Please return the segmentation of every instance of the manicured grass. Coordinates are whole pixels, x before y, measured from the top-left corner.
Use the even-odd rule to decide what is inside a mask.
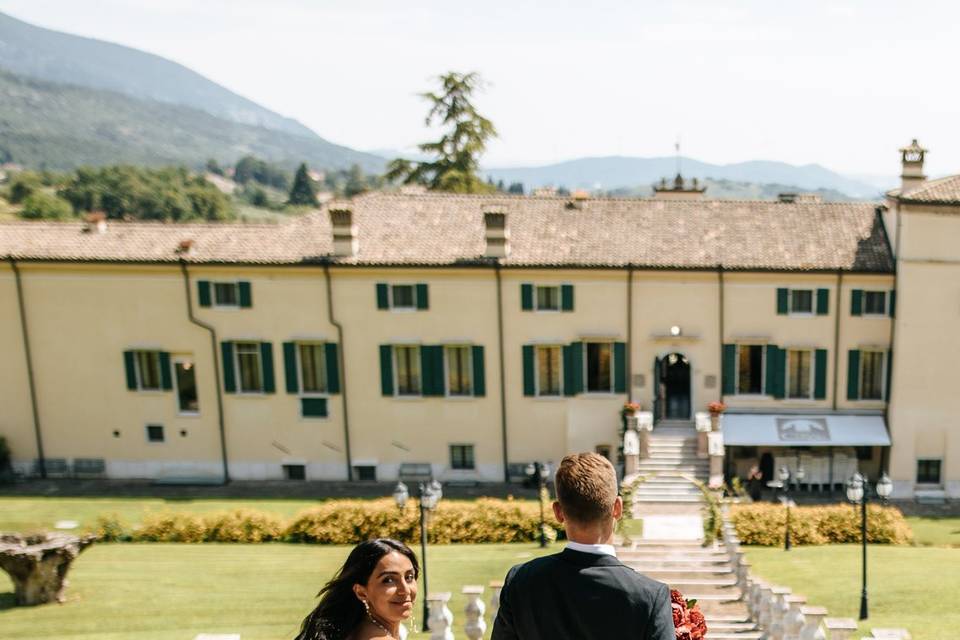
[[[905,627],[910,631],[914,640],[937,640],[952,635],[954,630],[960,628],[960,610],[951,603],[952,597],[960,591],[960,573],[954,569],[960,565],[960,549],[872,545],[868,548],[868,586],[869,620],[860,623],[859,630],[861,635],[875,627]],[[828,607],[830,617],[858,618],[861,583],[861,547],[857,545],[829,545],[825,546],[796,547],[789,552],[776,548],[745,547],[747,556],[752,564],[752,572],[768,582],[791,587],[795,593],[806,596],[809,604]]]
[[[78,640],[189,640],[199,633],[240,633],[243,640],[286,640],[294,636],[302,619],[315,604],[315,595],[345,559],[349,547],[276,544],[244,545],[196,544],[105,544],[93,546],[77,560],[71,573],[67,604],[25,608],[12,608],[12,584],[0,571],[0,627],[4,640],[16,638]],[[486,586],[492,580],[502,579],[509,567],[544,553],[559,552],[560,544],[541,551],[536,543],[525,544],[432,546],[428,549],[429,577],[432,592],[450,591],[453,595],[450,606],[455,616],[455,636],[465,638],[462,587],[471,583]],[[415,614],[419,628],[423,602],[418,600]],[[484,600],[489,600],[489,589],[485,589]]]
[[[913,531],[915,544],[921,545],[944,546],[960,547],[960,517],[925,517],[911,516],[906,519]]]

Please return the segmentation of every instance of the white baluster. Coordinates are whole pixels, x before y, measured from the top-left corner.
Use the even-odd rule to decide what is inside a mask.
[[[803,596],[791,595],[784,598],[788,608],[784,618],[783,625],[784,632],[783,636],[784,640],[799,640],[799,635],[803,626],[804,618],[801,610],[808,600]]]
[[[492,581],[488,584],[491,590],[490,607],[490,615],[491,625],[495,621],[500,604],[500,596],[503,586],[503,581]]]
[[[757,619],[758,626],[765,631],[769,631],[771,619],[770,617],[773,594],[772,593],[772,586],[764,584],[760,588],[758,599],[756,603]]]
[[[447,605],[452,594],[448,593],[436,593],[431,595],[427,598],[429,605],[429,618],[430,640],[454,640],[454,636],[452,630],[453,621],[454,617]]]
[[[465,607],[465,635],[471,640],[480,640],[483,636],[486,630],[487,626],[483,616],[486,608],[481,598],[483,591],[483,587],[478,585],[463,586],[462,593],[466,596],[467,600]]]
[[[788,587],[777,586],[772,588],[772,596],[770,612],[769,635],[772,640],[783,640],[783,623],[787,607],[785,603],[784,598],[792,592]]]
[[[804,618],[804,624],[800,634],[800,640],[826,640],[827,637],[823,629],[823,621],[827,615],[828,611],[825,607],[805,606],[800,608]]]
[[[857,625],[853,619],[847,618],[826,618],[824,624],[829,634],[829,640],[847,640],[852,633],[856,631]]]

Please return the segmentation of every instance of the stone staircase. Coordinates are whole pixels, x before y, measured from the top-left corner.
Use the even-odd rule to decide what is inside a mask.
[[[665,420],[658,423],[650,435],[650,458],[641,459],[638,474],[648,478],[637,489],[634,495],[634,503],[689,504],[699,504],[701,497],[700,491],[689,479],[694,478],[706,482],[709,472],[709,461],[697,457],[697,434],[692,421],[681,421]]]

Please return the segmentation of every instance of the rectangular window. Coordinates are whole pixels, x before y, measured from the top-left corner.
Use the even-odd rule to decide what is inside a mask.
[[[475,469],[474,452],[474,445],[450,445],[451,469],[470,470]]]
[[[240,305],[239,292],[239,286],[237,282],[213,282],[214,292],[214,302],[216,306],[225,306],[234,307]]]
[[[147,441],[151,443],[161,443],[165,441],[164,427],[161,425],[146,425],[146,431]]]
[[[917,464],[917,484],[941,484],[941,460],[937,459],[918,459]]]
[[[391,285],[391,307],[394,309],[416,309],[415,289],[414,285]]]
[[[812,355],[811,350],[787,350],[787,398],[809,399],[811,397]]]
[[[861,388],[860,398],[866,400],[883,400],[884,369],[884,351],[861,351],[860,357],[861,361]]]
[[[263,379],[261,363],[261,353],[260,344],[255,342],[236,342],[235,347],[237,369],[239,373],[239,391],[246,393],[258,393],[263,391]]]
[[[886,316],[886,291],[864,291],[863,296],[863,315],[875,315]]]
[[[421,395],[422,391],[420,371],[420,350],[418,346],[394,346],[397,387],[397,394],[403,396],[414,396]]]
[[[300,377],[300,388],[303,393],[323,393],[327,392],[325,344],[316,343],[298,343],[298,350]]]
[[[372,465],[354,465],[355,476],[358,481],[376,481],[376,466]]]
[[[813,291],[808,289],[792,289],[790,293],[791,309],[791,313],[804,314],[808,314],[813,313]]]
[[[737,372],[737,379],[738,383],[737,394],[763,394],[763,373],[764,347],[760,345],[738,345]]]
[[[160,353],[157,351],[135,351],[135,358],[137,374],[138,389],[143,390],[161,390],[160,360]]]
[[[472,394],[471,373],[471,348],[467,346],[445,346],[447,377],[447,394],[451,396],[468,396]]]
[[[545,310],[556,311],[560,309],[560,286],[542,286],[538,285],[536,288],[536,310]]]
[[[586,342],[586,370],[587,392],[612,392],[612,344],[608,342]]]
[[[199,412],[199,406],[194,363],[190,360],[184,359],[177,359],[174,366],[177,396],[178,402],[178,411],[183,414],[195,414]]]
[[[562,348],[558,346],[536,346],[537,358],[537,396],[561,396],[561,368]]]
[[[305,480],[305,465],[301,464],[283,464],[284,475],[286,480]]]

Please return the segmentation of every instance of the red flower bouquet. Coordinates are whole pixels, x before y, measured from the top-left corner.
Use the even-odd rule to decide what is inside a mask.
[[[697,606],[695,600],[686,600],[678,590],[671,590],[671,603],[676,640],[704,640],[707,633],[707,628],[704,616]]]

